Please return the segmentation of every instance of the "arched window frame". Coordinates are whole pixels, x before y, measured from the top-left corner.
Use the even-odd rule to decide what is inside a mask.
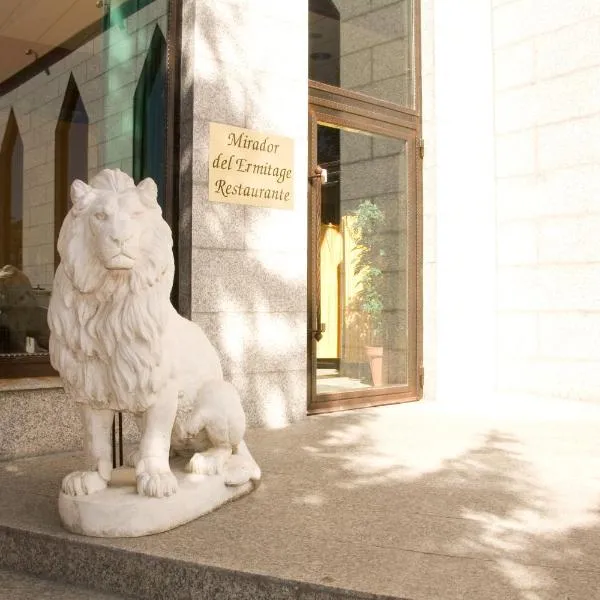
[[[55,237],[57,241],[62,223],[70,207],[70,185],[75,178],[87,181],[88,169],[88,116],[73,75],[71,74],[67,86],[55,131],[55,183],[54,228]],[[54,264],[56,268],[61,260],[55,246]],[[77,123],[77,131],[73,126]],[[75,158],[80,164],[75,164]],[[77,147],[73,148],[73,141]]]
[[[6,264],[11,264],[19,269],[23,266],[22,248],[23,228],[23,146],[16,118],[13,110],[11,109],[0,149],[0,267]],[[14,208],[16,203],[20,204],[21,223],[19,235],[15,237],[15,232],[12,224]],[[11,246],[20,245],[16,256]]]
[[[157,148],[152,148],[146,125],[152,91],[158,77],[162,79],[163,88],[161,92],[164,110],[164,121],[167,122],[167,44],[160,27],[156,24],[134,95],[133,106],[134,115],[133,122],[133,177],[136,183],[147,177],[152,177],[157,183],[159,204],[165,210],[166,196],[166,138],[163,138],[161,149],[162,155],[162,173],[153,173],[150,162],[150,150],[155,152]],[[155,133],[160,130],[152,128]]]

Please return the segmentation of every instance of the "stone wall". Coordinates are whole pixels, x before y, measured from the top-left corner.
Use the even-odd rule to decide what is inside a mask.
[[[600,227],[600,44],[600,4],[595,0],[575,0],[569,3],[558,0],[494,0],[493,19],[497,227],[498,257],[498,380],[500,389],[596,401],[600,400],[600,247],[598,243]]]
[[[424,178],[424,356],[426,395],[451,404],[466,402],[478,404],[489,403],[495,386],[496,318],[496,228],[494,182],[494,137],[493,58],[491,40],[491,4],[481,0],[457,0],[453,2],[426,0],[422,3],[423,32],[423,118],[425,143]],[[428,386],[432,374],[435,385],[434,395]]]
[[[600,382],[600,266],[598,258],[600,131],[600,47],[597,42],[600,27],[600,5],[594,0],[488,0],[461,0],[451,3],[440,0],[422,0],[423,120],[426,149],[424,168],[424,344],[426,395],[455,404],[465,399],[480,406],[491,405],[495,391],[514,395],[554,396],[576,400],[597,401]],[[434,394],[429,386],[432,371],[437,382]]]
[[[371,96],[399,104],[412,107],[414,99],[414,78],[412,72],[413,59],[410,20],[412,5],[411,0],[362,0],[350,2],[343,0],[335,2],[340,14],[340,85],[345,88],[365,93]]]
[[[184,219],[191,219],[192,237],[190,256],[192,318],[201,324],[224,358],[225,373],[241,390],[249,422],[254,425],[280,426],[306,415],[307,277],[307,183],[306,174],[307,128],[307,5],[302,2],[287,3],[285,12],[275,0],[252,3],[247,0],[196,0],[194,6],[183,7],[189,17],[184,19],[184,52],[193,57],[193,64],[185,63],[182,115],[182,155],[183,185],[191,187],[192,205]],[[208,202],[208,128],[211,121],[287,136],[294,139],[295,208],[290,211]]]

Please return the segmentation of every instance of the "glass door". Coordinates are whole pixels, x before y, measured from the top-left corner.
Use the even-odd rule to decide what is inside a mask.
[[[311,400],[309,406],[310,413],[418,399],[420,393],[418,370],[420,365],[418,303],[420,269],[418,248],[416,135],[402,126],[387,126],[341,112],[321,111],[313,105],[310,116],[311,149],[309,162],[310,200],[310,330],[309,335]]]

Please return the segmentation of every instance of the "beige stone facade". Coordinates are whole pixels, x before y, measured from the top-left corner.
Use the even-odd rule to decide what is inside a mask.
[[[498,259],[498,384],[501,389],[540,393],[597,402],[600,386],[600,248],[598,241],[600,207],[598,203],[600,155],[600,47],[597,40],[600,29],[600,8],[595,1],[581,1],[569,3],[548,2],[542,7],[519,2],[499,4],[494,8],[495,126]]]
[[[600,9],[596,0],[457,0],[422,0],[420,7],[420,75],[425,152],[422,175],[423,259],[423,356],[426,399],[493,404],[496,394],[552,396],[596,402],[600,385],[600,265],[597,239],[599,226],[600,98]],[[180,229],[190,232],[188,248],[179,248],[180,272],[189,278],[188,314],[203,326],[223,356],[226,374],[241,388],[251,424],[276,427],[304,417],[307,405],[307,210],[306,197],[308,38],[307,3],[290,3],[284,12],[274,0],[251,4],[246,0],[198,0],[183,3],[182,35]],[[69,79],[73,75],[89,119],[88,173],[108,166],[132,172],[133,95],[156,27],[167,37],[167,0],[156,0],[115,28],[88,43],[0,99],[0,138],[12,108],[24,146],[24,269],[34,286],[50,290],[53,276],[55,129]],[[398,17],[411,4],[406,0],[340,1],[340,86],[410,106],[419,79],[411,71],[411,33]],[[211,121],[282,135],[294,140],[294,210],[288,212],[208,201],[208,128]],[[363,198],[376,198],[383,205],[391,187],[389,210],[403,211],[402,152],[387,152],[370,141],[363,154],[349,139],[341,145],[342,162],[349,156],[342,192],[349,211]],[[405,275],[402,218],[389,233],[396,261],[389,269],[393,292],[402,289]],[[404,337],[394,331],[397,365],[404,361]]]
[[[598,402],[600,363],[600,281],[598,233],[599,213],[598,203],[600,148],[599,89],[600,47],[597,42],[600,25],[600,7],[596,1],[516,0],[450,3],[423,1],[423,87],[424,133],[427,143],[424,173],[425,246],[425,352],[427,373],[443,373],[444,383],[428,389],[428,395],[449,397],[464,385],[474,390],[473,401],[485,401],[481,396],[493,391]],[[466,41],[462,44],[453,34],[459,26]],[[461,348],[454,360],[450,349]]]

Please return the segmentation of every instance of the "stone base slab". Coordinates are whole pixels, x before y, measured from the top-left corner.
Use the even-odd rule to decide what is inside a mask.
[[[215,510],[225,504],[250,493],[257,485],[251,481],[238,486],[226,486],[222,475],[198,475],[185,472],[180,465],[172,465],[172,470],[179,483],[178,492],[172,496],[163,498],[151,498],[137,494],[134,469],[122,468],[115,471],[110,486],[104,490],[90,495],[80,496],[70,496],[60,492],[58,504],[60,517],[64,528],[73,533],[89,536],[110,538],[125,537],[137,537],[164,532],[189,522]]]

